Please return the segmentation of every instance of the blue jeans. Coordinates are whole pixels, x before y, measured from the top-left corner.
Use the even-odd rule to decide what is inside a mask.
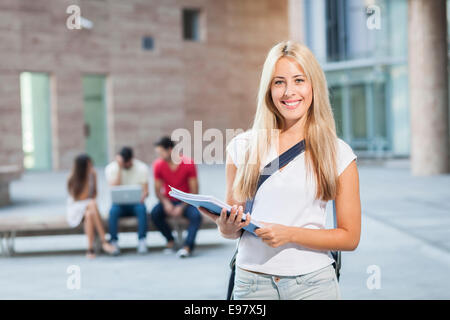
[[[140,240],[146,238],[147,228],[147,216],[145,204],[140,203],[138,204],[131,204],[121,205],[113,204],[110,210],[109,217],[109,232],[111,237],[111,241],[118,241],[118,222],[119,218],[123,217],[132,216],[136,216],[138,220],[138,237]]]
[[[183,212],[183,216],[189,220],[188,233],[187,237],[185,241],[184,246],[188,246],[192,251],[195,246],[195,240],[197,232],[200,226],[202,221],[202,217],[200,212],[194,207],[190,205],[187,205]],[[167,215],[162,204],[158,203],[151,211],[151,216],[152,220],[158,229],[163,235],[167,241],[174,241],[174,238],[172,234],[172,231],[166,220]],[[180,201],[170,201],[175,205],[180,204]]]
[[[339,287],[336,276],[334,267],[331,265],[307,274],[296,276],[275,276],[255,273],[236,267],[233,297],[236,300],[309,300],[340,300],[341,296]]]

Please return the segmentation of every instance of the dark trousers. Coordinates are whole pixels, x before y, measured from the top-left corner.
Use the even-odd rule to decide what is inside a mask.
[[[183,212],[183,216],[189,220],[188,233],[187,237],[185,241],[184,245],[189,247],[192,251],[194,248],[196,235],[202,221],[202,217],[200,212],[194,207],[190,205],[187,205]],[[172,234],[172,231],[166,220],[167,215],[162,204],[158,203],[151,211],[151,216],[152,220],[158,229],[168,241],[174,241],[174,238]],[[176,205],[180,203],[180,201],[172,201],[173,204]]]
[[[111,237],[111,241],[118,241],[118,224],[119,218],[123,217],[132,216],[136,216],[138,220],[138,237],[140,240],[146,238],[147,228],[147,216],[145,204],[140,203],[138,204],[131,204],[121,205],[113,204],[110,210],[109,217],[109,232]]]

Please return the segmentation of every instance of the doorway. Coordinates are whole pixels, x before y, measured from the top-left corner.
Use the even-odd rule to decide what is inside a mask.
[[[22,146],[24,154],[24,168],[28,170],[51,170],[52,166],[51,124],[50,103],[50,82],[48,73],[28,72],[22,72],[20,75],[20,86],[22,119]]]
[[[86,152],[92,159],[95,166],[105,166],[108,161],[108,148],[107,129],[106,96],[105,75],[84,75],[82,80],[84,107],[84,123],[85,145]]]

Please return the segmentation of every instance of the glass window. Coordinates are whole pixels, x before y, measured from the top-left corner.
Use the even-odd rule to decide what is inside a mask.
[[[197,9],[184,9],[183,12],[183,38],[186,40],[196,41],[200,41],[200,37],[199,22],[200,11]]]
[[[342,101],[342,87],[331,87],[330,90],[330,101],[332,108],[334,116],[336,127],[336,131],[338,136],[342,138],[343,134],[343,122]]]
[[[327,42],[327,57],[328,61],[338,61],[345,60],[346,58],[347,41],[346,34],[346,0],[326,0],[326,18],[327,26],[326,24]]]
[[[359,84],[357,85],[352,85],[350,88],[350,95],[352,131],[352,137],[356,139],[367,139],[366,111],[366,110],[365,84]]]
[[[370,10],[367,2],[359,0],[326,0],[326,37],[327,61],[332,62],[369,58],[375,56],[377,52],[385,46],[385,33],[381,31],[381,20],[379,17],[381,8],[377,4],[375,12],[375,7]],[[368,21],[378,21],[376,27],[380,29],[369,29],[368,25]]]
[[[154,46],[154,43],[153,38],[154,37],[146,36],[142,38],[142,48],[145,50],[153,50]]]
[[[373,106],[374,104],[374,136],[378,138],[387,138],[386,111],[386,106],[385,83],[374,83],[373,85],[374,101]]]

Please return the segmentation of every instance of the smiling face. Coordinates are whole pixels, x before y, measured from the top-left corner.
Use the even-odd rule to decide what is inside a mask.
[[[287,127],[289,127],[294,124],[306,114],[311,105],[313,97],[313,93],[311,83],[306,77],[304,71],[295,59],[291,57],[282,57],[277,61],[270,88],[273,102],[275,106],[284,119]]]

